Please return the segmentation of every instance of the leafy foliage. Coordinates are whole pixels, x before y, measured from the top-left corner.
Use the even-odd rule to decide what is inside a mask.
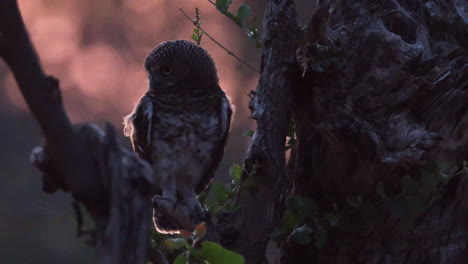
[[[204,241],[207,230],[205,223],[200,223],[192,233],[188,232],[183,232],[179,235],[173,235],[161,234],[153,230],[152,237],[152,247],[161,251],[169,261],[175,264],[184,263],[182,264],[191,263],[215,264],[228,263],[241,264],[245,262],[242,256],[234,252],[230,251],[215,243],[208,241]],[[232,180],[229,184],[216,183],[212,184],[208,198],[204,199],[204,207],[210,214],[215,215],[224,210],[235,210],[237,207],[236,198],[241,188],[241,178],[243,171],[241,165],[233,164],[229,171]]]
[[[235,164],[231,166],[229,173],[231,178],[231,182],[227,184],[217,183],[213,183],[210,189],[211,192],[209,196],[210,198],[205,200],[205,208],[208,212],[212,214],[216,214],[223,210],[235,210],[237,207],[236,199],[237,195],[242,188],[241,184],[242,168],[240,165]]]
[[[249,24],[246,22],[251,10],[249,6],[245,4],[240,5],[236,14],[230,12],[228,7],[232,4],[232,0],[216,0],[216,2],[209,0],[209,2],[215,5],[217,9],[223,14],[229,18],[240,27],[241,27],[246,34],[251,40],[255,42],[256,48],[262,48],[261,36],[259,31],[256,25],[256,17],[253,18],[251,23]]]
[[[451,178],[464,172],[468,172],[468,162],[463,162],[463,168],[438,166],[434,163],[429,164],[421,168],[419,181],[405,174],[401,179],[401,190],[399,193],[392,195],[387,194],[383,182],[376,184],[376,193],[381,199],[370,203],[364,201],[361,196],[355,196],[347,197],[346,201],[340,203],[346,210],[339,210],[338,205],[339,202],[334,202],[331,210],[327,212],[322,212],[315,201],[309,198],[298,195],[294,195],[287,200],[285,210],[278,226],[271,234],[271,238],[277,241],[289,237],[297,243],[302,244],[307,244],[314,243],[317,248],[321,248],[325,245],[328,235],[328,229],[339,226],[341,219],[348,215],[358,213],[363,220],[369,225],[373,225],[378,221],[382,220],[382,210],[387,210],[391,213],[393,217],[400,219],[401,225],[411,226],[417,218],[424,214],[429,208],[432,201],[438,197],[442,191],[443,187]]]
[[[253,137],[253,136],[255,133],[255,131],[251,130],[249,130],[242,135],[246,136]]]
[[[245,262],[244,258],[240,255],[234,252],[228,250],[216,243],[208,241],[201,243],[201,248],[192,252],[195,259],[202,261],[204,261],[200,263],[221,264],[231,263],[234,264],[242,264]]]
[[[234,252],[224,248],[220,245],[214,242],[208,241],[204,241],[207,230],[207,225],[203,222],[196,226],[195,232],[182,235],[164,235],[156,233],[153,233],[153,243],[156,235],[156,239],[161,243],[158,245],[152,245],[163,252],[166,257],[174,264],[184,264],[188,263],[199,264],[227,264],[225,263],[241,264],[245,263],[244,257]]]
[[[193,30],[192,39],[199,45],[201,44],[201,40],[203,36],[204,32],[201,28],[201,21],[200,14],[198,8],[196,8],[195,11],[195,19],[194,23],[195,27]]]
[[[194,20],[187,15],[182,8],[178,9],[181,11],[183,15],[195,25],[195,27],[193,31],[194,32],[191,37],[199,46],[203,35],[205,35],[212,41],[217,45],[226,51],[229,55],[233,57],[248,67],[252,70],[258,73],[259,71],[254,67],[244,60],[242,59],[233,52],[224,46],[204,30],[201,26],[199,13],[197,8],[196,11],[195,20]]]
[[[233,263],[234,264],[241,264],[245,263],[244,257],[234,252],[224,248],[220,245],[214,242],[206,241],[200,242],[203,240],[207,230],[206,224],[203,222],[198,225],[193,233],[189,236],[184,238],[168,239],[166,241],[172,241],[168,244],[174,244],[173,250],[179,250],[179,255],[174,260],[174,264],[184,263],[217,264]]]

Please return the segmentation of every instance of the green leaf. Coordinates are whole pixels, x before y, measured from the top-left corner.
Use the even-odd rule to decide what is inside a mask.
[[[325,218],[326,218],[330,226],[333,227],[337,226],[337,225],[339,221],[339,216],[335,214],[331,213],[327,213],[326,215],[325,213]]]
[[[239,184],[241,180],[242,172],[242,167],[240,165],[236,164],[235,164],[230,167],[230,175],[233,181],[237,184]]]
[[[301,221],[301,219],[299,215],[290,210],[286,210],[283,215],[281,219],[280,225],[281,227],[289,232],[291,231],[299,225]]]
[[[187,262],[187,257],[183,254],[185,253],[181,253],[174,261],[173,264],[186,264]]]
[[[216,5],[217,9],[221,11],[222,12],[226,12],[228,10],[229,6],[232,2],[232,0],[216,0]]]
[[[213,200],[209,199],[205,199],[204,204],[206,210],[207,210],[211,207],[215,205],[217,205],[217,203]]]
[[[208,212],[212,214],[216,214],[222,207],[222,205],[217,204],[217,202],[213,200],[209,199],[206,199],[204,203],[205,207],[205,208]]]
[[[403,218],[408,215],[408,208],[407,204],[403,198],[394,198],[387,201],[386,202],[387,207],[394,216],[398,218]]]
[[[214,183],[211,188],[212,188],[214,197],[217,204],[222,205],[226,202],[229,195],[230,191],[226,185],[219,183]]]
[[[241,4],[239,8],[236,16],[235,17],[235,21],[238,25],[243,26],[246,19],[250,13],[250,7],[244,4]]]
[[[192,39],[192,40],[196,41],[198,44],[198,37],[194,34],[193,33],[191,37]]]
[[[247,136],[252,137],[255,133],[255,131],[251,130],[250,130],[246,132],[245,131],[244,136]]]
[[[213,206],[208,208],[208,212],[213,213],[211,214],[216,214],[224,207],[220,205],[213,205]]]
[[[402,183],[403,193],[406,194],[415,194],[419,193],[419,189],[420,189],[418,182],[414,180],[414,179],[407,175],[405,175],[402,179]]]
[[[164,241],[164,245],[170,250],[175,250],[183,248],[187,243],[186,239],[184,238],[169,238]]]
[[[245,262],[244,257],[232,251],[228,250],[224,248],[220,245],[214,242],[206,241],[201,244],[201,249],[194,253],[195,257],[198,259],[206,261],[211,264],[223,264],[227,263],[232,264],[244,264]]]

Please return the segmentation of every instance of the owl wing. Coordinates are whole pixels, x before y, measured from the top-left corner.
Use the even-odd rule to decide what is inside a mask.
[[[154,107],[152,102],[149,96],[146,93],[139,101],[132,112],[124,118],[124,135],[130,138],[134,152],[136,152],[139,157],[145,160],[150,162],[151,156],[151,136],[152,120],[154,111]]]
[[[220,139],[218,142],[216,150],[213,153],[213,160],[211,164],[208,168],[202,179],[196,188],[196,193],[199,194],[206,189],[213,178],[216,171],[222,159],[227,141],[232,119],[233,111],[230,101],[223,91],[221,91],[222,95],[222,101],[220,109],[217,111],[220,111],[221,128]]]

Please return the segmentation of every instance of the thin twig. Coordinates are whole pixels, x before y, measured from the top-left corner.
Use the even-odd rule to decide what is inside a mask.
[[[199,29],[202,30],[203,34],[205,35],[212,41],[227,52],[228,54],[232,56],[240,62],[247,66],[248,67],[252,70],[258,73],[259,73],[259,70],[255,68],[251,65],[237,56],[237,55],[230,50],[225,47],[220,43],[217,41],[200,26],[199,25]],[[191,21],[196,27],[197,25],[196,21],[195,21],[186,14],[182,8],[179,8],[179,9],[187,19]]]

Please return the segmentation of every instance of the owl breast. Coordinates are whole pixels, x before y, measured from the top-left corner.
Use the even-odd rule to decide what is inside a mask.
[[[189,113],[182,111],[156,111],[153,121],[152,138],[152,153],[153,167],[156,174],[157,178],[163,181],[167,181],[169,177],[175,177],[179,189],[184,187],[191,188],[199,184],[203,177],[207,176],[208,171],[214,160],[213,154],[216,153],[216,149],[220,144],[222,132],[222,126],[218,111],[209,111],[201,113]]]

